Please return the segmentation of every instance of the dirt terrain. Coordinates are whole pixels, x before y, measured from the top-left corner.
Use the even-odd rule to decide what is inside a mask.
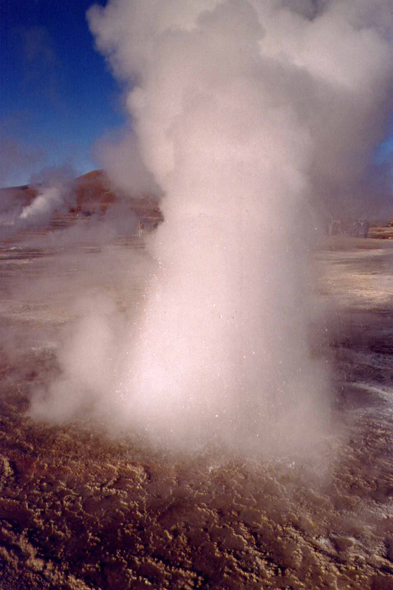
[[[316,255],[320,276],[320,296],[326,299],[329,308],[324,345],[334,372],[334,397],[332,417],[339,433],[328,442],[326,456],[315,462],[237,457],[211,448],[192,459],[153,451],[125,438],[112,440],[100,434],[86,421],[65,426],[51,426],[34,422],[26,415],[32,391],[49,382],[57,372],[55,345],[57,332],[70,318],[65,302],[30,297],[28,289],[15,295],[14,286],[21,276],[33,282],[45,276],[60,251],[30,245],[28,236],[24,242],[0,244],[1,375],[0,392],[0,584],[1,590],[66,589],[82,590],[165,589],[338,589],[387,590],[393,588],[393,448],[393,249],[388,241],[334,238]],[[84,248],[77,254],[94,260],[97,250]],[[122,248],[140,247],[138,240],[129,240]]]
[[[65,228],[80,218],[89,217],[95,214],[104,219],[109,207],[120,202],[127,202],[127,209],[149,224],[153,225],[162,221],[162,214],[159,208],[159,201],[157,197],[143,194],[135,195],[126,194],[112,185],[104,171],[100,170],[94,170],[72,180],[69,190],[72,194],[69,198],[68,210],[59,212],[55,210],[51,218],[50,229]],[[26,185],[17,187],[1,188],[0,193],[6,202],[10,201],[13,205],[18,204],[23,207],[30,205],[40,193],[40,186],[31,186]],[[49,228],[40,228],[44,231]]]

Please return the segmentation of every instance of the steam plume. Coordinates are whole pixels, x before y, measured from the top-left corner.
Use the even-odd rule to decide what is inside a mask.
[[[51,167],[43,169],[39,174],[35,174],[31,180],[30,187],[35,189],[36,195],[31,202],[23,207],[15,205],[15,200],[12,189],[8,189],[9,197],[7,194],[7,189],[2,191],[2,207],[0,210],[0,233],[2,237],[9,236],[21,230],[30,229],[47,224],[55,211],[59,213],[67,212],[69,208],[75,201],[75,193],[73,189],[74,173],[70,166],[66,165],[60,167]]]
[[[239,449],[300,450],[313,446],[324,428],[328,417],[328,377],[310,351],[309,332],[315,309],[309,253],[319,216],[340,208],[362,208],[372,153],[386,124],[391,52],[388,40],[392,23],[388,2],[338,1],[220,0],[143,0],[113,0],[104,8],[96,6],[89,10],[88,19],[100,51],[109,59],[115,75],[129,83],[127,102],[135,138],[121,144],[117,161],[111,145],[108,160],[119,184],[127,178],[127,146],[132,160],[136,145],[143,167],[165,193],[162,206],[165,221],[147,241],[152,261],[145,294],[125,336],[115,338],[111,320],[112,309],[78,330],[75,339],[79,344],[94,334],[101,373],[109,356],[118,360],[108,364],[99,386],[79,375],[80,362],[67,361],[61,386],[54,384],[46,401],[33,404],[33,415],[61,418],[65,383],[82,394],[71,399],[67,417],[81,408],[84,390],[98,415],[130,430],[143,432],[157,442],[194,448],[207,440],[228,444]]]

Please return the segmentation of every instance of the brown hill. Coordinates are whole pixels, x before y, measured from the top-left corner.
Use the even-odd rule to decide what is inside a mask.
[[[104,171],[99,170],[95,170],[77,178],[75,190],[76,194],[76,212],[105,214],[109,206],[119,200],[127,200],[131,209],[138,217],[155,219],[158,221],[162,221],[162,215],[159,208],[159,203],[158,199],[150,195],[142,195],[138,198],[132,197],[116,190],[110,182]]]
[[[125,201],[133,212],[140,218],[153,223],[162,221],[163,217],[159,207],[159,200],[151,195],[143,195],[139,198],[131,197],[116,190],[110,182],[104,171],[100,170],[94,170],[76,178],[74,188],[75,198],[71,207],[66,215],[55,212],[52,221],[56,222],[67,217],[68,219],[82,215],[88,216],[95,213],[104,216],[111,205],[120,201]],[[29,205],[39,193],[39,187],[32,187],[26,185],[22,186],[2,189],[4,193],[23,206]]]

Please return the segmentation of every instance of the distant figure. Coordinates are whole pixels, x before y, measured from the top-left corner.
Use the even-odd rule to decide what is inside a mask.
[[[331,234],[332,235],[337,235],[341,234],[342,230],[341,225],[341,221],[339,220],[334,220],[332,225]]]
[[[330,217],[326,217],[324,221],[324,224],[326,235],[330,236],[333,235],[333,227],[334,221],[332,216],[328,216]]]
[[[144,228],[144,224],[142,220],[141,219],[138,223],[137,230],[137,236],[140,237],[142,236]]]
[[[360,221],[357,220],[352,223],[350,231],[350,235],[354,237],[361,237],[362,226]]]
[[[369,224],[368,220],[363,220],[360,222],[361,226],[361,232],[364,238],[367,238],[370,226],[370,222]]]

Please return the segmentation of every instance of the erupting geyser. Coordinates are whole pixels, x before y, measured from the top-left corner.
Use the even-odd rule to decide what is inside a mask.
[[[385,122],[389,56],[391,52],[385,38],[384,3],[376,2],[371,9],[362,1],[297,2],[245,0],[113,0],[104,8],[94,6],[87,15],[99,49],[108,57],[116,75],[130,84],[127,102],[134,136],[111,150],[106,165],[115,183],[128,189],[151,175],[165,194],[161,204],[165,222],[148,239],[147,246],[153,260],[144,297],[126,338],[113,339],[109,320],[100,320],[100,366],[108,356],[105,386],[87,388],[97,414],[121,426],[145,433],[156,442],[193,448],[207,441],[227,444],[239,449],[300,450],[313,447],[328,420],[328,379],[320,361],[312,358],[309,340],[314,308],[308,253],[315,228],[316,211],[332,209],[364,181],[367,163]],[[61,388],[52,386],[48,400],[32,406],[37,415],[54,414],[54,400],[65,394],[64,383],[78,387],[77,370],[68,362]],[[141,162],[140,176],[127,173],[136,148]],[[79,409],[85,384],[80,385],[81,395],[71,402]]]

